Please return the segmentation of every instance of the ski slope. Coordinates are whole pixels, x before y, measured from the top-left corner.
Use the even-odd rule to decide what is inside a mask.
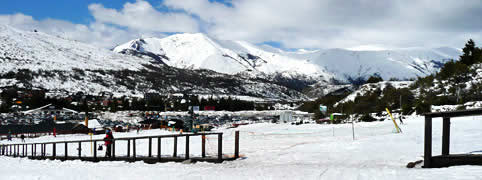
[[[352,124],[330,125],[306,124],[297,126],[288,124],[274,124],[264,123],[241,126],[236,129],[218,129],[224,133],[223,153],[233,154],[234,130],[240,130],[240,154],[245,158],[220,164],[206,163],[185,164],[179,163],[169,163],[147,164],[140,162],[131,163],[123,162],[104,162],[96,163],[77,161],[36,161],[23,158],[0,157],[0,161],[3,168],[0,168],[0,178],[12,180],[37,179],[76,179],[80,180],[89,179],[111,179],[120,180],[145,179],[251,179],[399,179],[482,179],[482,166],[458,166],[436,169],[422,169],[419,164],[415,169],[406,169],[406,163],[423,159],[423,117],[409,117],[402,126],[403,134],[393,133],[393,123],[389,121],[355,124],[355,140],[352,139]],[[452,120],[451,153],[465,153],[482,150],[482,116],[474,117],[455,118]],[[433,131],[433,155],[440,154],[441,146],[441,119],[434,119]],[[33,140],[26,140],[36,142],[56,140],[67,140],[88,139],[85,135],[68,135],[55,137],[43,137]],[[191,154],[199,154],[200,138],[191,138]],[[216,148],[216,138],[207,140],[207,154],[215,154]],[[147,154],[147,141],[137,143],[138,155]],[[168,154],[172,148],[172,142],[162,140],[162,152]],[[170,133],[156,129],[143,131],[139,135],[152,135]],[[115,133],[114,137],[135,136],[135,132],[128,133]],[[180,138],[178,153],[182,155],[184,151],[182,138]],[[57,155],[61,155],[63,150],[59,146]],[[116,154],[125,153],[120,149],[116,149]],[[88,147],[83,149],[87,151],[82,154],[90,154]]]

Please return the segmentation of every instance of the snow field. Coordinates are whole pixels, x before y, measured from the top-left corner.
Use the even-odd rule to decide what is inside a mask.
[[[0,168],[0,178],[5,179],[114,179],[118,180],[129,179],[277,179],[456,179],[469,179],[480,180],[482,176],[482,166],[456,166],[447,168],[431,169],[423,169],[419,166],[410,170],[405,167],[407,163],[423,159],[423,117],[408,117],[401,126],[402,134],[393,133],[394,129],[392,122],[387,120],[381,122],[363,123],[355,123],[355,140],[352,139],[352,124],[328,125],[308,124],[298,125],[261,123],[248,125],[233,129],[217,129],[224,133],[223,153],[233,154],[234,130],[240,130],[240,153],[244,158],[234,161],[219,164],[209,163],[197,163],[193,164],[171,163],[145,164],[141,162],[130,163],[124,162],[104,162],[96,163],[77,161],[35,161],[22,158],[0,157],[0,161],[4,168]],[[451,126],[451,154],[468,153],[473,151],[482,150],[482,142],[480,138],[482,134],[482,122],[479,117],[453,118]],[[441,118],[433,119],[433,156],[441,153]],[[191,138],[191,154],[197,154],[196,148],[200,149],[200,138]],[[147,141],[137,143],[138,154],[147,154]],[[87,138],[85,136],[60,136],[54,140],[70,140]],[[207,148],[208,154],[216,151],[216,142],[209,139]],[[168,133],[160,130],[141,131],[141,135],[150,135]],[[169,154],[169,141],[163,141],[163,153]],[[114,137],[133,136],[135,132],[129,133],[115,133]],[[182,138],[179,138],[179,154],[184,153]],[[41,141],[52,140],[52,137],[43,137],[34,141]],[[116,152],[123,153],[118,148]],[[98,135],[100,139],[104,135]]]

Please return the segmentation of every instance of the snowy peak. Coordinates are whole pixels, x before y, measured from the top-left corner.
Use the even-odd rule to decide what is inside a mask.
[[[134,40],[121,45],[114,49],[115,52],[134,55],[138,55],[138,53],[149,53],[164,56],[162,59],[165,64],[179,68],[206,69],[212,70],[223,73],[232,74],[244,73],[248,72],[256,74],[281,74],[287,76],[304,76],[325,79],[332,77],[326,70],[307,61],[289,57],[263,50],[263,49],[249,43],[241,41],[228,41],[218,40],[201,33],[191,34],[186,33],[169,36],[164,38],[147,38]]]

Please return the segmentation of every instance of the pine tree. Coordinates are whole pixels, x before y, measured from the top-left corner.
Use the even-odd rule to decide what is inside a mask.
[[[460,57],[460,62],[461,62],[469,66],[476,63],[482,62],[482,53],[480,48],[476,47],[475,43],[471,38],[465,45],[464,49],[463,47],[463,53],[465,53],[461,56]]]

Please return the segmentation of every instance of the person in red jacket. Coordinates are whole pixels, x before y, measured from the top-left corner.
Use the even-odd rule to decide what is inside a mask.
[[[111,149],[113,141],[112,141],[114,138],[110,129],[107,129],[106,131],[106,135],[104,139],[106,148],[106,157],[112,157]]]

